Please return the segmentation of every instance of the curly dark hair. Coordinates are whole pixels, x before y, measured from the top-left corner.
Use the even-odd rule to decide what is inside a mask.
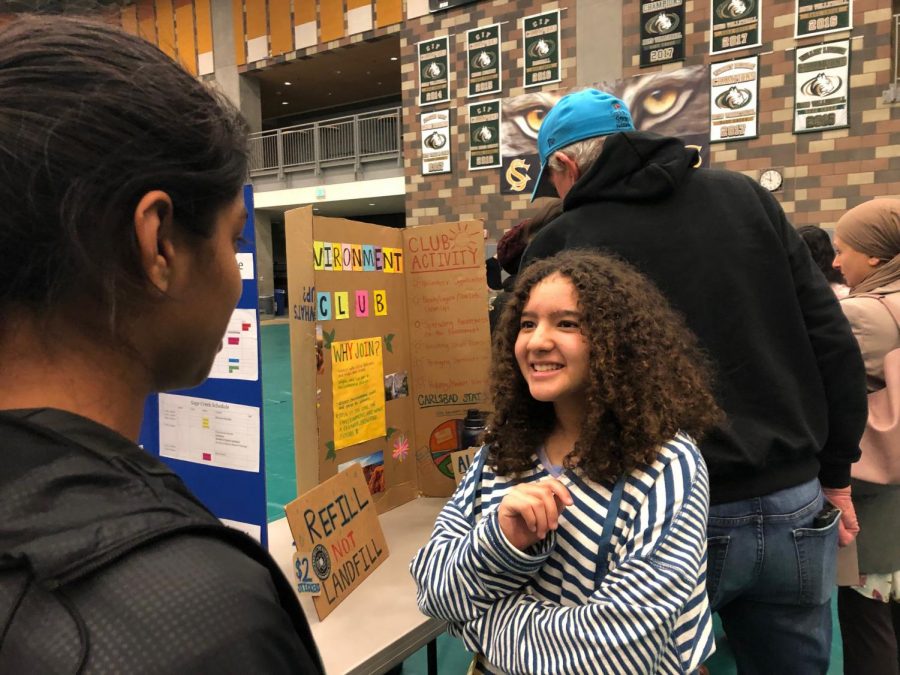
[[[846,283],[841,272],[832,266],[835,256],[833,245],[827,232],[818,226],[810,225],[797,228],[797,232],[806,245],[816,266],[821,270],[829,282],[842,284]]]
[[[673,438],[679,430],[698,440],[723,417],[710,390],[711,370],[693,335],[654,285],[634,268],[610,255],[587,251],[567,251],[532,264],[522,272],[501,317],[494,340],[491,378],[494,412],[485,440],[492,446],[488,462],[499,474],[516,475],[532,467],[533,455],[555,427],[554,404],[533,399],[513,353],[523,309],[534,286],[557,273],[571,281],[577,292],[582,329],[589,342],[591,370],[585,395],[587,412],[579,439],[563,463],[595,481],[613,480],[640,465],[654,462],[659,446]]]

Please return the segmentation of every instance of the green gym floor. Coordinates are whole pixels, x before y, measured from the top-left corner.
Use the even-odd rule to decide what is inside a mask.
[[[283,506],[296,497],[296,485],[293,446],[293,427],[290,358],[289,327],[286,320],[277,320],[261,324],[261,345],[264,407],[265,463],[267,477],[268,517],[270,521],[284,517]],[[438,638],[438,668],[440,675],[464,675],[472,658],[459,640],[444,634]],[[737,670],[720,624],[716,616],[717,653],[706,664],[712,675],[736,675]],[[835,606],[833,606],[834,637],[829,675],[840,675],[843,670],[842,651]],[[426,675],[428,669],[424,648],[404,662],[403,675]]]

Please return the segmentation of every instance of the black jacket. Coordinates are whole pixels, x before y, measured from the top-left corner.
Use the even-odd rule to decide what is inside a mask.
[[[89,420],[58,410],[0,411],[0,673],[324,673],[307,623],[291,587],[269,555],[249,536],[225,527],[201,505],[172,471],[127,439]]]
[[[867,419],[865,374],[858,347],[831,289],[775,199],[750,178],[734,172],[697,168],[698,154],[678,140],[644,132],[628,132],[609,136],[598,159],[565,196],[564,213],[539,233],[524,254],[523,265],[569,248],[596,248],[619,255],[650,277],[684,317],[715,365],[717,399],[727,416],[727,422],[700,445],[711,476],[711,500],[714,504],[761,496],[818,477],[827,488],[849,485],[849,465],[859,458],[858,442]]]

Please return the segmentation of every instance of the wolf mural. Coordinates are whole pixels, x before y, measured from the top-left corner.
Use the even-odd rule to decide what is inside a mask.
[[[590,86],[612,93],[624,101],[631,112],[635,127],[639,130],[679,137],[687,144],[700,146],[704,164],[707,160],[707,146],[709,135],[709,82],[708,67],[699,65],[668,72],[656,72],[611,82],[600,82]],[[553,91],[539,91],[503,99],[501,127],[503,166],[501,173],[502,192],[509,194],[530,193],[539,169],[536,142],[538,131],[545,115],[560,98],[575,89]]]

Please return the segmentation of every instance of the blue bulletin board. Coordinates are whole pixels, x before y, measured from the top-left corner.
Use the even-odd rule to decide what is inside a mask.
[[[237,255],[243,281],[242,293],[223,340],[223,345],[208,379],[196,388],[151,396],[147,399],[140,442],[147,451],[158,456],[174,470],[201,501],[218,517],[228,524],[249,533],[266,546],[266,504],[261,373],[260,368],[258,297],[254,216],[252,186],[246,185],[243,194],[248,215],[243,232],[244,243]],[[197,322],[203,322],[202,314],[197,315]]]

